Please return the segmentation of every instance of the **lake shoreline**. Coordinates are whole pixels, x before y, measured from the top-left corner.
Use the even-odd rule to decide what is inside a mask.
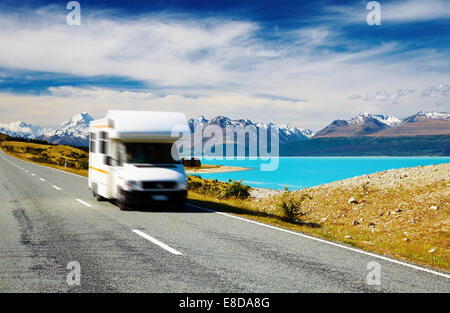
[[[231,172],[246,171],[253,170],[250,168],[234,166],[220,165],[216,167],[194,168],[186,169],[186,174],[196,174],[209,173],[207,174],[214,173],[224,173]]]

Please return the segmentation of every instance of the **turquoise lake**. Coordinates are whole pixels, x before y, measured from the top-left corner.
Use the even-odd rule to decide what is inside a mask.
[[[208,160],[202,159],[202,163],[207,164],[217,164],[250,168],[252,170],[223,173],[197,174],[203,178],[216,179],[223,181],[243,179],[243,183],[247,184],[254,187],[278,189],[282,189],[286,186],[291,190],[299,189],[318,185],[339,180],[386,170],[399,168],[446,163],[450,163],[450,157],[280,157],[278,168],[274,171],[260,171],[260,164],[269,162],[265,160]]]

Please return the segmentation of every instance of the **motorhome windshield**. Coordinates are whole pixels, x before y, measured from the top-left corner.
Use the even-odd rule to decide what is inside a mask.
[[[171,143],[124,143],[126,156],[126,162],[134,164],[166,164],[179,163],[173,158],[171,149],[173,144]]]

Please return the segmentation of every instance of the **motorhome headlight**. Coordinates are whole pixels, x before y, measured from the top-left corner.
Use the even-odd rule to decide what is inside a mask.
[[[129,181],[125,181],[125,186],[126,190],[130,190],[130,191],[139,189],[139,182],[137,181],[131,180],[127,180]]]
[[[187,182],[185,181],[179,181],[177,184],[178,189],[187,189]]]

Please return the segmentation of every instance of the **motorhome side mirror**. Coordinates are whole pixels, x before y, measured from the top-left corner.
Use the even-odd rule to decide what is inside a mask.
[[[108,165],[109,166],[113,165],[112,164],[112,158],[109,156],[105,156],[104,159],[104,164]]]

